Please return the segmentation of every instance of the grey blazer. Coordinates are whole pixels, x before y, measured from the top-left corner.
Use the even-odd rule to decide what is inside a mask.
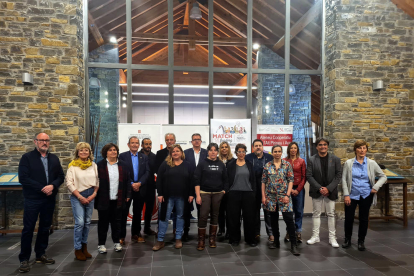
[[[309,194],[312,198],[319,198],[321,195],[320,191],[322,180],[322,175],[320,159],[319,155],[316,154],[309,158],[306,171],[306,176],[308,181],[310,185]],[[341,163],[339,158],[332,154],[328,154],[328,180],[329,184],[326,188],[329,190],[329,194],[328,198],[331,200],[336,200],[338,197],[338,185],[341,181],[342,173]]]
[[[379,166],[376,162],[372,160],[367,158],[367,162],[368,176],[371,188],[372,189],[378,190],[387,182],[387,178]],[[347,160],[344,164],[342,178],[342,187],[344,196],[349,196],[352,188],[352,169],[355,158]],[[376,193],[374,196],[373,204],[375,205],[376,201]],[[378,181],[375,184],[375,177],[379,177]]]

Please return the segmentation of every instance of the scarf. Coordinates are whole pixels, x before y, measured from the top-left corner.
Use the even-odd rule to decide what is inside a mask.
[[[79,159],[72,160],[68,166],[69,169],[72,166],[80,167],[83,171],[84,170],[88,168],[92,165],[92,161],[93,160],[89,159],[86,161],[82,161],[82,160],[78,158]]]

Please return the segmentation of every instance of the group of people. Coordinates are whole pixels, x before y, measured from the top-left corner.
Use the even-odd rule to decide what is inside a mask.
[[[204,250],[208,221],[210,217],[208,245],[212,248],[216,248],[216,237],[223,235],[233,247],[239,245],[241,238],[241,219],[244,227],[244,241],[254,247],[260,239],[261,225],[260,214],[262,207],[270,249],[280,248],[279,211],[283,214],[287,232],[284,240],[291,243],[291,253],[299,255],[297,244],[302,242],[302,220],[304,208],[305,182],[309,182],[309,194],[312,198],[313,208],[313,224],[312,235],[307,244],[319,243],[320,216],[324,205],[328,217],[329,243],[335,248],[339,247],[336,239],[335,220],[335,202],[338,198],[338,184],[342,182],[345,207],[345,239],[342,248],[350,248],[355,210],[359,205],[359,215],[358,250],[365,250],[364,241],[367,231],[370,206],[376,199],[376,194],[387,179],[376,162],[367,158],[368,144],[362,140],[357,140],[354,145],[355,158],[347,160],[342,170],[340,159],[328,152],[329,142],[326,138],[317,138],[316,143],[317,153],[306,162],[300,157],[298,144],[294,142],[289,144],[286,158],[282,158],[283,150],[280,145],[273,145],[270,154],[263,151],[263,142],[259,139],[254,140],[252,146],[253,152],[248,154],[245,144],[237,144],[233,155],[229,144],[224,141],[219,145],[211,142],[206,149],[201,148],[201,134],[192,134],[192,148],[183,151],[172,132],[165,135],[166,147],[153,155],[151,139],[146,138],[141,141],[141,152],[139,137],[131,136],[128,142],[129,151],[120,154],[118,146],[112,143],[105,145],[101,151],[103,159],[96,164],[93,160],[93,153],[89,144],[84,142],[78,143],[65,176],[58,157],[49,152],[50,138],[46,133],[38,133],[34,139],[35,149],[23,155],[19,165],[19,180],[22,185],[25,200],[20,259],[20,272],[30,272],[31,243],[36,222],[39,216],[38,233],[34,249],[37,263],[54,264],[54,260],[45,254],[55,205],[55,198],[60,185],[65,182],[71,194],[70,199],[74,217],[74,239],[75,259],[83,261],[92,257],[87,246],[93,208],[98,210],[98,252],[103,254],[107,252],[105,245],[110,224],[114,251],[120,252],[125,243],[127,219],[132,202],[133,214],[131,230],[131,242],[145,242],[144,235],[158,235],[153,250],[158,251],[165,246],[164,241],[170,219],[172,218],[175,248],[180,249],[189,238],[191,212],[195,201],[198,214],[198,239],[197,250]],[[153,231],[150,226],[156,193],[160,207],[158,215],[158,232]],[[146,204],[144,231],[141,233],[141,215]]]

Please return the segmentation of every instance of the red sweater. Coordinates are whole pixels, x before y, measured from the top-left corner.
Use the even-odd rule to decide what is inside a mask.
[[[302,190],[305,184],[306,180],[306,165],[305,160],[299,157],[293,161],[291,160],[293,159],[284,158],[284,160],[288,161],[292,166],[294,174],[294,181],[293,185],[295,189],[299,192]]]

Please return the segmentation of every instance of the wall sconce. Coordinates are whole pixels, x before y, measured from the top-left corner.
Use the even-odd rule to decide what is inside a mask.
[[[91,77],[89,80],[89,88],[100,88],[101,86],[101,84],[98,78],[94,77]]]
[[[373,83],[373,89],[374,91],[384,89],[384,84],[382,80],[378,80],[374,82]]]
[[[22,81],[24,85],[33,85],[33,75],[32,75],[28,73],[22,73]]]

